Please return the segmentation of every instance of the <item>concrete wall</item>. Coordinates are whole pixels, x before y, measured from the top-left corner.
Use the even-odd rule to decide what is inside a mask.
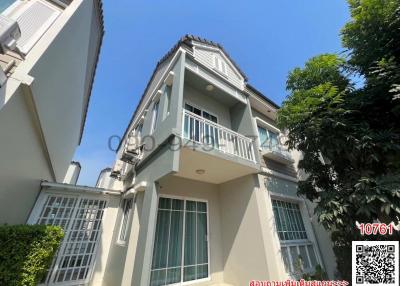
[[[223,247],[224,255],[224,281],[233,285],[248,285],[249,281],[254,280],[265,280],[280,279],[280,274],[279,265],[275,259],[276,250],[273,249],[270,239],[271,229],[268,229],[265,200],[263,191],[260,186],[257,174],[240,178],[220,185],[221,219]]]
[[[66,174],[64,178],[63,183],[66,183],[76,185],[81,170],[81,166],[79,163],[75,162],[71,162],[67,170]]]
[[[0,223],[16,224],[25,222],[38,194],[40,181],[45,180],[62,182],[79,141],[83,119],[89,88],[89,82],[93,78],[86,76],[90,69],[92,72],[96,61],[93,59],[101,36],[99,22],[92,17],[97,17],[93,0],[77,0],[72,2],[45,33],[15,70],[8,80],[7,85],[0,89],[0,131],[2,135],[0,153]],[[18,203],[18,208],[13,206]]]
[[[227,128],[232,129],[231,124],[231,117],[229,108],[225,105],[204,93],[194,88],[187,82],[185,82],[184,91],[184,95],[183,100],[188,103],[193,105],[193,106],[201,109],[210,113],[218,118],[218,124],[219,124]]]
[[[39,127],[33,114],[30,102],[19,89],[0,111],[0,131],[1,137],[0,160],[0,224],[6,223],[11,224],[20,224],[25,223],[40,191],[40,180],[52,180],[50,169],[43,147],[43,143],[40,137]]]
[[[108,271],[109,271],[108,263],[110,260],[110,255],[112,248],[116,240],[115,240],[117,233],[118,235],[119,227],[118,219],[120,202],[121,196],[112,195],[108,197],[108,201],[107,208],[104,214],[103,219],[102,236],[98,247],[98,251],[90,285],[94,286],[103,285],[118,285],[116,284],[110,284],[104,283],[106,275],[109,275]]]

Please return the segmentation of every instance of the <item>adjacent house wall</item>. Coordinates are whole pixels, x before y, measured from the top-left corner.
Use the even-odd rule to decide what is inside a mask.
[[[15,72],[29,74],[34,80],[30,87],[32,92],[53,169],[58,182],[62,181],[76,147],[79,143],[83,115],[82,111],[86,105],[85,99],[88,82],[92,78],[87,78],[88,63],[93,66],[89,70],[93,70],[95,63],[88,54],[95,54],[101,36],[99,24],[92,21],[94,6],[94,2],[86,0],[73,1],[64,11],[28,54],[25,60],[17,68]]]
[[[45,153],[38,129],[38,125],[32,113],[32,107],[20,88],[18,89],[12,97],[0,111],[0,131],[1,137],[0,160],[0,224],[6,223],[11,224],[21,224],[25,223],[40,191],[40,184],[41,180],[52,180],[52,176],[50,172],[50,167],[46,159]]]

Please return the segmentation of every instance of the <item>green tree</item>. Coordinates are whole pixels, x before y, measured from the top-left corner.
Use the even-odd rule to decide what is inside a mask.
[[[303,68],[296,68],[288,75],[287,88],[289,94],[278,114],[278,123],[281,128],[288,130],[288,148],[301,150],[303,157],[299,164],[299,168],[305,171],[308,176],[299,182],[298,193],[317,203],[315,211],[320,221],[331,233],[336,246],[335,251],[337,257],[339,270],[345,279],[350,280],[351,240],[364,239],[359,236],[354,222],[371,222],[377,219],[387,223],[399,220],[400,212],[400,0],[349,0],[351,20],[342,30],[342,41],[347,53],[345,57],[332,54],[319,55],[310,59]],[[352,78],[360,78],[363,83],[356,85],[352,84]],[[376,239],[394,239],[387,236]]]

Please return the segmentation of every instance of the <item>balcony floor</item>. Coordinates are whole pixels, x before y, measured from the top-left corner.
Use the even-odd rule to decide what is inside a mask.
[[[225,154],[219,154],[218,150],[207,152],[200,150],[193,149],[188,147],[181,148],[179,171],[176,175],[182,177],[205,182],[217,184],[223,183],[246,175],[257,173],[259,172],[258,165],[252,162],[240,162],[244,160],[234,161],[239,159],[238,158],[224,159]],[[198,174],[195,170],[204,170],[204,174]]]

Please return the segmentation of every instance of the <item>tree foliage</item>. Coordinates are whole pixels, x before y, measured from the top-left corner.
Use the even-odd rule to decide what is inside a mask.
[[[348,247],[351,243],[351,238],[357,238],[355,222],[371,222],[378,219],[382,222],[398,222],[400,214],[400,0],[348,0],[352,19],[343,27],[341,36],[346,56],[331,54],[324,54],[311,58],[303,68],[296,68],[290,72],[287,82],[288,96],[278,114],[278,123],[280,127],[288,130],[288,148],[302,150],[303,157],[299,163],[299,167],[308,175],[299,182],[298,193],[317,203],[315,211],[321,223],[333,233],[333,237],[339,246]],[[362,83],[354,84],[354,78],[362,79]],[[345,260],[340,250],[338,261]],[[342,273],[346,277],[349,273]]]

